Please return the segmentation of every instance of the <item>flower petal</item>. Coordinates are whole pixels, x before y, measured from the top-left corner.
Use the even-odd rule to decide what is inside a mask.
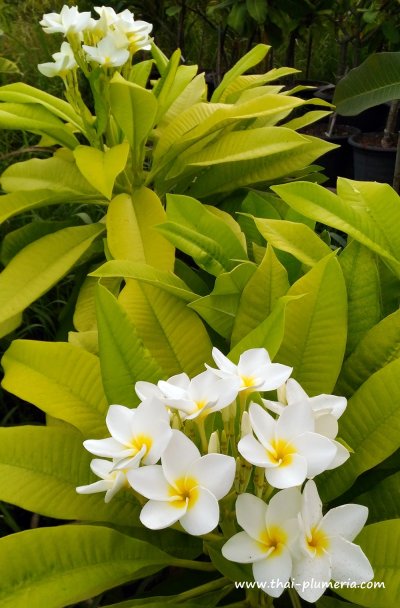
[[[338,423],[336,418],[332,414],[328,414],[324,413],[316,416],[315,421],[315,432],[331,439],[333,439],[337,436],[338,430]]]
[[[218,525],[219,517],[219,507],[218,502],[214,495],[208,490],[199,486],[196,490],[196,497],[194,500],[190,499],[186,512],[179,520],[183,528],[190,534],[195,536],[209,533]]]
[[[183,505],[181,500],[178,507],[176,503],[164,502],[149,500],[143,508],[140,514],[140,520],[145,527],[155,530],[167,528],[178,521],[186,511],[187,507],[187,503],[183,503]]]
[[[111,437],[106,439],[98,440],[85,440],[83,444],[86,450],[95,455],[108,458],[114,458],[119,459],[124,458],[132,454],[132,448],[127,448],[115,439]]]
[[[259,560],[265,560],[267,555],[271,550],[271,549],[255,540],[245,532],[239,532],[229,539],[222,547],[222,555],[227,559],[239,563],[252,563]]]
[[[286,384],[286,398],[287,404],[291,405],[291,404],[310,400],[307,394],[298,382],[293,378],[289,378]]]
[[[205,455],[193,463],[187,475],[189,475],[197,480],[199,485],[207,489],[219,500],[225,496],[231,488],[233,483],[236,471],[236,467],[235,458],[228,456],[214,453]]]
[[[331,559],[332,571],[332,578],[336,581],[348,581],[349,579],[357,584],[371,580],[374,575],[372,568],[369,561],[359,546],[339,537],[330,539],[329,555]]]
[[[215,346],[212,350],[212,356],[219,370],[235,375],[237,374],[237,366],[232,362],[218,349]],[[207,368],[211,371],[215,371],[210,368],[207,365]]]
[[[199,451],[195,444],[183,433],[177,430],[173,430],[171,439],[163,454],[162,461],[162,465],[165,477],[171,485],[174,485],[175,481],[185,477],[192,464],[201,456]]]
[[[238,446],[238,450],[241,455],[250,463],[256,466],[265,467],[272,467],[274,466],[270,459],[266,450],[257,439],[255,439],[253,435],[250,434],[245,436],[239,441]]]
[[[301,454],[306,459],[308,467],[307,474],[307,478],[312,478],[326,470],[332,462],[336,455],[337,451],[336,445],[328,438],[316,433],[307,432],[295,438],[294,443]]]
[[[292,572],[292,559],[289,551],[286,547],[272,552],[266,559],[255,562],[252,569],[255,580],[267,594],[273,597],[279,597],[283,592]]]
[[[266,515],[266,521],[268,526],[281,524],[286,521],[296,518],[301,509],[301,493],[299,487],[293,487],[291,488],[282,490],[273,496],[269,502]]]
[[[126,476],[123,472],[118,472],[114,480],[112,487],[106,492],[105,499],[104,498],[105,503],[109,503],[113,497],[114,497],[117,492],[127,485],[127,481]]]
[[[357,536],[366,523],[368,516],[368,508],[362,505],[354,504],[347,504],[329,510],[323,518],[321,523],[321,527],[328,536],[334,537],[339,536],[351,541]]]
[[[252,427],[258,439],[265,447],[270,445],[275,436],[276,423],[275,419],[258,404],[253,402],[249,407],[249,415]]]
[[[140,494],[149,499],[161,501],[172,501],[174,494],[174,490],[165,478],[161,465],[150,465],[138,469],[134,469],[127,471],[127,479],[132,488]]]
[[[90,464],[90,467],[94,474],[103,479],[107,478],[110,474],[113,468],[113,462],[108,460],[100,459],[93,459]]]
[[[286,382],[293,370],[293,368],[285,365],[276,363],[272,363],[267,368],[264,373],[264,379],[262,383],[258,388],[258,390],[263,391],[267,391],[276,389],[280,386]]]
[[[134,425],[133,419],[136,418],[137,409],[133,410],[124,406],[118,405],[110,405],[106,418],[106,424],[112,437],[117,441],[124,445],[131,443]]]
[[[236,503],[236,516],[239,524],[249,536],[258,542],[261,535],[266,530],[266,520],[267,506],[264,501],[249,493],[239,494]]]
[[[313,413],[311,407],[306,403],[298,403],[296,404],[286,406],[279,418],[276,424],[276,430],[277,436],[290,441],[294,437],[298,436],[306,432],[314,431],[315,422]]]
[[[306,478],[307,472],[307,462],[305,458],[298,454],[292,454],[290,464],[282,465],[272,468],[265,468],[265,475],[268,482],[272,486],[276,488],[283,489],[294,487],[302,484]]]
[[[318,526],[322,518],[322,502],[319,496],[315,482],[311,480],[305,484],[302,497],[302,504],[301,515],[305,528],[306,534],[309,534],[311,529]]]
[[[133,436],[137,436],[143,434],[148,435],[152,437],[153,435],[154,424],[160,422],[169,425],[169,415],[164,403],[156,398],[152,398],[144,401],[136,408],[134,421],[133,424]]]
[[[334,458],[326,470],[330,470],[336,468],[340,466],[347,461],[350,456],[350,452],[339,442],[334,440],[331,440],[334,445],[335,445],[337,450],[336,454]]]
[[[316,412],[326,412],[331,414],[337,419],[342,415],[345,410],[347,406],[347,399],[344,397],[332,395],[321,394],[317,396],[310,398],[310,402],[312,409]]]
[[[75,489],[78,494],[89,494],[101,492],[109,490],[112,485],[112,481],[105,480],[101,480],[91,484],[80,486]]]
[[[331,579],[331,570],[329,557],[326,553],[312,558],[308,557],[294,562],[292,578],[293,585],[300,597],[309,602],[315,602],[322,596],[328,586]]]
[[[265,408],[279,415],[281,415],[286,406],[284,405],[280,402],[267,400],[268,399],[262,399],[262,402]]]
[[[258,375],[256,371],[260,368],[268,366],[271,364],[271,361],[267,351],[263,348],[252,348],[242,353],[239,359],[238,366],[238,374],[245,376],[253,376]]]
[[[149,450],[143,458],[142,463],[145,465],[151,465],[156,463],[161,457],[169,443],[172,437],[172,431],[169,425],[162,421],[158,421],[154,423],[153,432],[153,441]]]

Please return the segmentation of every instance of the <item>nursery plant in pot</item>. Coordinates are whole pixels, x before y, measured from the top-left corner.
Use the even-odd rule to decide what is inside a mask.
[[[354,154],[355,178],[360,180],[371,179],[382,182],[392,183],[397,191],[399,190],[399,171],[394,168],[399,164],[395,156],[399,157],[398,148],[397,119],[400,94],[400,53],[396,52],[374,53],[357,68],[350,71],[337,85],[334,100],[339,114],[346,116],[352,116],[364,110],[386,102],[391,102],[384,131],[363,133],[350,138],[350,143],[353,147]]]

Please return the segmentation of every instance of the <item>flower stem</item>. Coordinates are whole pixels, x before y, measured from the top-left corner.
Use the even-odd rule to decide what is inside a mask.
[[[201,442],[203,452],[207,455],[208,449],[208,443],[205,430],[205,420],[203,417],[199,416],[196,420]]]
[[[289,588],[288,591],[289,595],[293,608],[302,608],[301,602],[299,597],[297,593],[293,588]]]
[[[216,571],[215,566],[210,562],[204,562],[186,559],[180,559],[178,558],[171,561],[170,565],[174,566],[188,569],[201,571],[212,572]]]
[[[233,587],[228,578],[222,577],[199,586],[184,592],[180,593],[176,601],[180,603],[205,594],[219,589],[225,586]]]

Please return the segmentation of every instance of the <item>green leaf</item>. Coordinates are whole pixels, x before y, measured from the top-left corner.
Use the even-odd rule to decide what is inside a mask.
[[[267,17],[268,10],[268,6],[264,0],[246,0],[246,6],[249,13],[252,18],[260,25],[264,23]]]
[[[396,52],[372,53],[360,66],[351,70],[337,83],[333,102],[339,114],[346,115],[355,115],[370,107],[400,98],[400,53]]]
[[[348,337],[346,350],[347,354],[352,352],[370,328],[380,321],[381,315],[380,294],[381,290],[378,270],[376,262],[376,255],[356,240],[347,245],[338,258],[342,269],[346,285],[348,298]]]
[[[2,363],[5,374],[2,384],[4,389],[26,401],[35,405],[50,415],[70,423],[82,432],[85,437],[94,438],[107,436],[105,417],[108,407],[101,381],[100,364],[98,358],[82,349],[66,343],[56,343],[22,340],[15,340],[3,356]]]
[[[79,144],[77,138],[73,135],[72,130],[65,125],[61,120],[42,106],[38,104],[27,104],[9,103],[5,102],[0,104],[0,128],[5,129],[16,129],[49,136],[58,143],[68,148],[73,149]]]
[[[313,266],[324,257],[331,253],[331,249],[306,225],[298,222],[292,222],[281,220],[254,218],[254,220],[258,229],[267,242],[276,249],[290,253],[297,259],[307,266]]]
[[[0,87],[0,101],[11,102],[23,104],[39,104],[56,116],[67,122],[69,122],[81,130],[83,125],[81,117],[75,112],[70,104],[64,100],[60,98],[22,82],[17,82]]]
[[[222,555],[221,548],[225,541],[217,541],[219,542],[206,543],[207,551],[212,562],[220,573],[233,581],[252,581],[253,579],[249,565],[239,564],[228,560]]]
[[[21,312],[34,301],[48,290],[67,274],[89,248],[93,242],[104,230],[104,226],[100,224],[91,224],[91,225],[66,228],[43,237],[27,246],[17,254],[0,274],[0,323]]]
[[[330,254],[320,261],[305,275],[292,285],[287,294],[289,296],[304,296],[289,307],[286,315],[284,340],[277,356],[279,362],[294,367],[293,376],[303,387],[308,394],[313,395],[324,393],[331,393],[342,365],[346,341],[347,327],[347,299],[344,279],[337,259]]]
[[[78,169],[72,155],[57,153],[53,157],[46,159],[33,159],[13,164],[6,169],[1,177],[1,187],[7,192],[13,192],[50,189],[55,193],[63,193],[74,196],[95,195],[100,198],[89,183],[82,175]]]
[[[351,603],[343,602],[336,598],[324,595],[318,600],[316,604],[317,608],[359,608],[358,605]]]
[[[132,149],[134,156],[135,168],[137,171],[141,170],[142,157],[144,150],[144,144],[154,124],[158,105],[157,100],[152,92],[140,86],[128,81],[124,80],[120,74],[116,73],[113,77],[110,83],[110,104],[112,113],[115,119],[122,131],[125,135]]]
[[[188,305],[193,309],[220,335],[229,340],[231,334],[238,308],[241,294],[244,288],[257,268],[250,262],[237,265],[231,272],[220,274],[216,279],[214,288],[210,294],[201,298],[195,300]]]
[[[384,519],[400,519],[400,471],[396,473],[385,478],[366,492],[353,499],[354,503],[366,505],[369,510],[369,522],[380,521]]]
[[[99,351],[102,377],[105,392],[110,403],[116,403],[131,407],[136,406],[140,401],[134,390],[135,383],[140,380],[147,381],[155,383],[163,377],[163,371],[145,348],[125,311],[111,293],[104,287],[98,284],[96,298],[97,321],[99,336]]]
[[[256,271],[245,286],[242,292],[233,328],[231,340],[231,347],[235,346],[238,342],[253,330],[269,316],[275,304],[281,296],[285,295],[289,288],[289,284],[286,270],[279,261],[276,256],[270,244],[267,248],[263,259]]]
[[[337,390],[341,393],[350,396],[371,376],[376,372],[384,367],[389,363],[400,357],[400,311],[397,310],[368,331],[352,353],[345,362],[340,375],[337,386]]]
[[[253,348],[265,348],[268,352],[271,359],[274,359],[282,343],[285,327],[285,312],[287,304],[296,298],[285,296],[279,299],[266,319],[261,322],[258,326],[243,337],[229,353],[229,357],[232,361],[237,362],[244,351]]]
[[[172,103],[160,122],[157,126],[157,133],[161,132],[165,128],[176,118],[180,116],[185,111],[206,98],[206,86],[204,74],[198,74],[186,87],[178,97]]]
[[[190,376],[199,373],[204,370],[204,364],[209,362],[212,346],[208,335],[203,323],[194,311],[190,310],[182,300],[160,288],[149,285],[140,285],[136,280],[128,279],[127,284],[120,294],[119,301],[126,311],[144,345],[168,376],[184,371]]]
[[[338,196],[319,185],[308,182],[298,182],[272,187],[273,191],[277,193],[292,208],[310,218],[344,232],[388,261],[399,277],[400,273],[400,238],[396,226],[400,225],[400,212],[399,197],[389,185],[372,182],[365,183],[352,181],[342,178],[338,178]]]
[[[189,197],[177,195],[167,195],[167,216],[169,221],[159,226],[158,230],[165,235],[180,249],[192,257],[200,267],[215,275],[231,270],[235,264],[232,260],[243,260],[247,257],[242,244],[235,233],[225,221],[207,209],[199,202]]]
[[[22,426],[18,427],[0,428],[0,499],[48,517],[72,520],[76,519],[111,523],[122,526],[132,526],[138,520],[139,506],[131,492],[119,492],[108,505],[104,503],[104,493],[85,495],[78,495],[75,487],[89,484],[97,480],[89,468],[92,457],[83,447],[80,433],[61,427]]]
[[[400,553],[398,549],[400,541],[400,520],[390,520],[373,524],[364,528],[356,540],[370,561],[374,571],[374,581],[382,583],[380,587],[373,588],[355,589],[347,588],[335,589],[336,593],[348,600],[367,608],[398,608],[400,601]]]
[[[110,260],[90,274],[94,277],[111,277],[132,278],[142,283],[158,287],[175,296],[187,303],[194,301],[198,298],[197,294],[193,293],[181,279],[171,272],[163,271],[146,264],[133,262],[126,260]]]
[[[9,60],[3,57],[0,57],[0,73],[7,74],[21,74],[21,72],[18,66],[15,62]]]
[[[115,197],[110,203],[107,214],[107,241],[109,249],[114,259],[145,263],[165,271],[172,271],[174,263],[174,247],[155,229],[156,225],[165,221],[166,217],[161,201],[154,192],[147,188],[143,187],[133,191],[132,197],[126,194],[121,194]]]
[[[372,375],[354,394],[349,401],[345,412],[340,420],[340,436],[351,446],[354,451],[349,460],[337,470],[325,473],[321,478],[324,498],[332,499],[339,495],[349,488],[360,474],[370,469],[392,454],[398,448],[400,441],[400,359],[396,359]]]
[[[265,57],[271,47],[263,44],[258,44],[239,60],[225,75],[220,84],[213,93],[211,100],[213,102],[218,102],[222,94],[225,90],[236,78],[262,61]]]
[[[7,536],[0,540],[0,565],[4,577],[0,593],[0,602],[4,608],[27,605],[31,608],[59,608],[96,596],[107,589],[142,577],[158,571],[169,564],[171,560],[169,556],[150,544],[131,538],[111,529],[99,526],[77,525],[69,525],[31,530]]]
[[[85,178],[91,185],[108,199],[112,198],[113,189],[116,177],[122,172],[125,167],[128,158],[129,150],[128,144],[126,142],[113,147],[103,152],[88,146],[77,146],[74,151],[74,155],[78,169]]]

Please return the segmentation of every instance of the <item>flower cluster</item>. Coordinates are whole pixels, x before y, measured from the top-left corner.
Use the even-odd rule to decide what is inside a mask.
[[[360,505],[347,505],[333,509],[323,516],[321,502],[313,478],[324,471],[340,466],[349,456],[348,450],[337,440],[338,420],[346,408],[346,398],[330,395],[309,396],[291,376],[292,368],[271,361],[266,349],[256,348],[244,352],[236,365],[215,347],[212,353],[216,368],[206,365],[206,370],[191,379],[184,372],[154,384],[142,381],[136,383],[135,390],[141,402],[134,410],[120,405],[111,405],[105,422],[111,436],[105,439],[84,441],[85,448],[99,458],[92,460],[91,469],[101,480],[76,489],[81,494],[106,491],[106,503],[122,488],[133,490],[143,505],[140,518],[144,526],[155,530],[178,524],[191,535],[206,535],[219,526],[227,541],[221,550],[226,559],[242,563],[251,563],[255,580],[262,582],[268,595],[279,596],[290,579],[304,600],[314,601],[322,594],[324,587],[303,584],[313,579],[325,584],[332,578],[337,581],[347,580],[350,574],[358,582],[370,580],[373,575],[369,562],[359,547],[352,542],[365,523],[369,511]],[[236,521],[243,530],[232,536],[225,524],[226,513],[233,509],[236,497]],[[261,393],[277,390],[278,402],[265,399]],[[222,517],[219,506],[220,499],[225,499]],[[280,586],[267,586],[273,580],[280,580]]]
[[[65,4],[59,13],[49,13],[44,15],[40,24],[45,32],[49,34],[58,33],[63,34],[67,41],[63,43],[59,52],[53,55],[54,62],[39,64],[38,68],[43,75],[50,77],[59,76],[64,78],[68,72],[80,66],[86,72],[88,68],[85,64],[109,68],[118,68],[130,64],[133,56],[138,50],[151,50],[151,40],[149,36],[152,30],[152,24],[139,20],[135,21],[134,15],[127,9],[117,14],[112,7],[101,6],[93,8],[99,16],[97,20],[92,17],[90,12],[80,12],[76,6],[69,7]]]

